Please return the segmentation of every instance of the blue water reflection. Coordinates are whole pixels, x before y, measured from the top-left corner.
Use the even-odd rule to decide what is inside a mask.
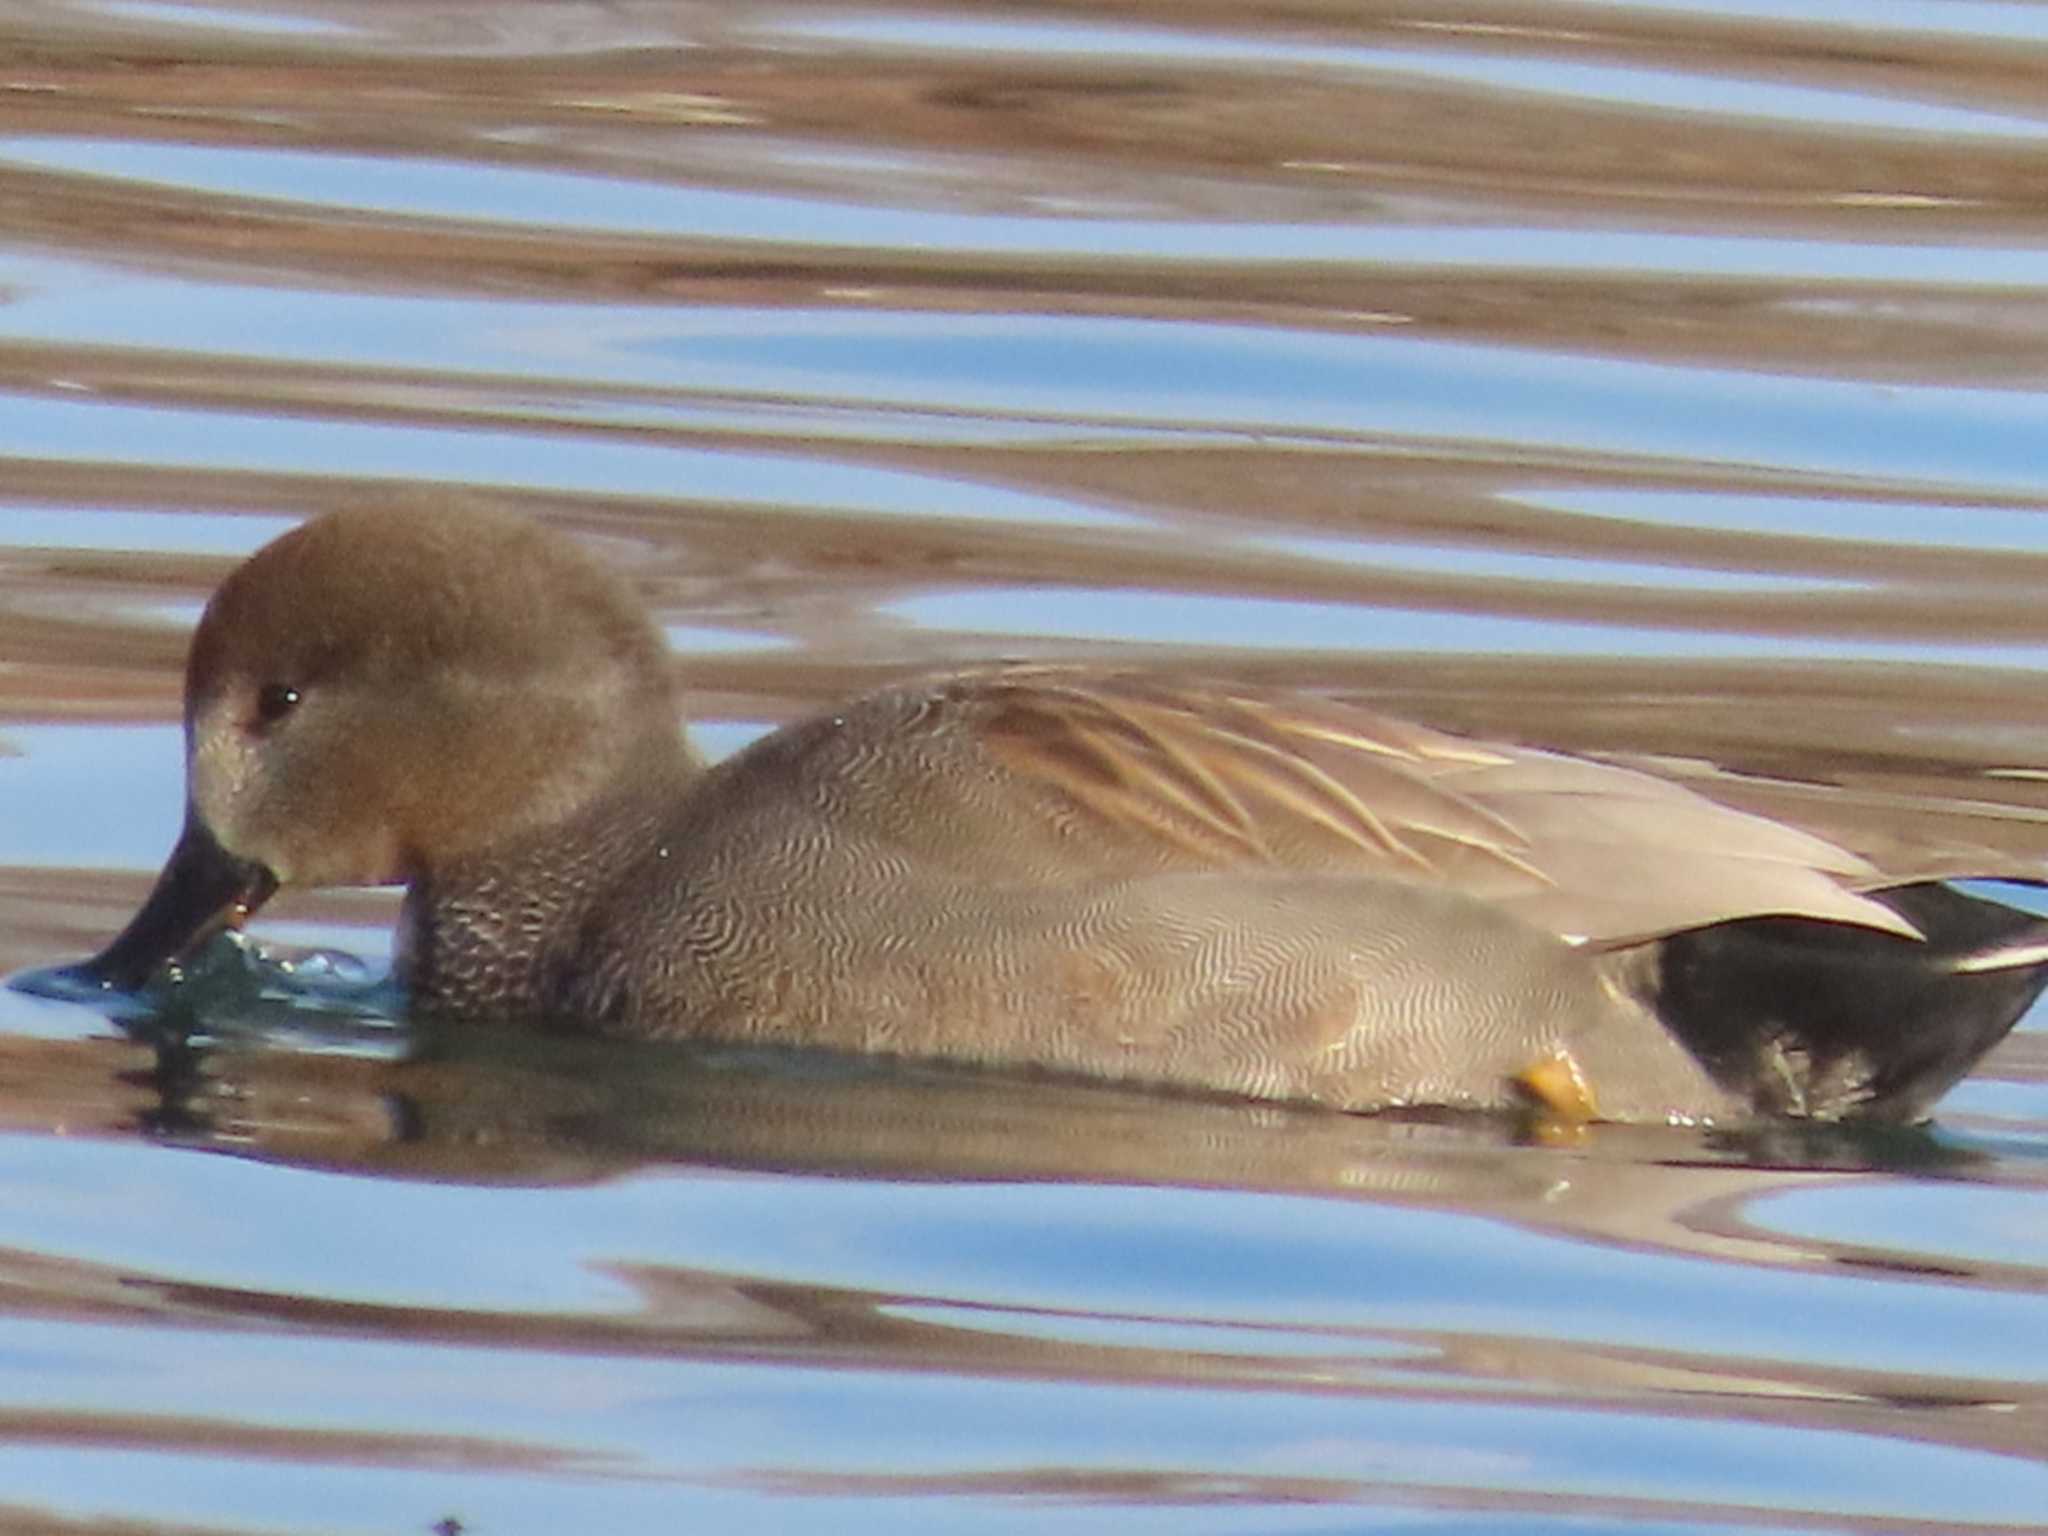
[[[0,165],[94,178],[116,185],[269,200],[284,205],[442,221],[480,220],[499,225],[850,253],[907,250],[934,256],[1062,257],[1167,264],[1227,263],[1238,269],[1324,264],[1453,272],[1535,272],[1582,276],[1687,276],[1851,284],[1879,282],[1959,290],[2028,287],[2039,281],[2044,253],[2039,246],[1986,241],[1960,245],[1468,223],[1404,224],[1391,216],[1363,221],[1348,210],[1326,222],[962,214],[909,206],[885,206],[423,157],[385,158],[347,154],[81,139],[0,137]]]
[[[1774,120],[1810,129],[1818,125],[1982,139],[2048,137],[2048,120],[1942,106],[1894,95],[1821,88],[1700,71],[1686,72],[1523,52],[1444,51],[1422,47],[1346,47],[1231,33],[1101,25],[1069,20],[959,19],[859,15],[802,20],[777,27],[778,34],[917,54],[937,51],[1008,55],[1031,60],[1078,58],[1273,71],[1409,76],[1554,97],[1572,103],[1619,104],[1647,111]],[[1536,29],[1499,28],[1495,46],[1529,48],[1555,44]],[[1452,22],[1439,24],[1444,31],[1468,30]],[[1430,22],[1409,24],[1427,35]]]
[[[1815,633],[1768,634],[1680,625],[1583,622],[1442,609],[1155,592],[1141,589],[1035,587],[921,595],[884,604],[881,613],[940,632],[994,636],[1052,633],[1074,639],[1283,651],[1541,655],[1556,656],[1888,662],[2040,671],[2048,668],[2048,643],[1959,635],[1938,640],[1888,641]]]
[[[1556,354],[1466,343],[1103,319],[873,315],[820,311],[522,306],[509,311],[410,305],[384,309],[334,360],[491,368],[567,389],[592,383],[650,385],[701,394],[1087,423],[1098,429],[1329,436],[1372,442],[1483,444],[1504,455],[1536,449],[1857,477],[1932,494],[2048,496],[2048,396],[2024,390],[1869,384]],[[479,429],[458,432],[61,399],[15,398],[0,416],[0,454],[22,458],[88,458],[247,470],[355,465],[359,474],[646,493],[667,486],[746,505],[808,500],[839,507],[1043,521],[1109,516],[1015,491],[940,492],[910,474],[734,450],[715,455]],[[113,294],[94,322],[0,312],[0,337],[83,340],[130,310]],[[249,356],[247,337],[266,333],[215,326],[194,352]],[[162,320],[138,321],[137,338],[166,345]],[[334,344],[307,336],[288,355],[302,360]],[[179,342],[195,342],[202,326],[188,313]]]

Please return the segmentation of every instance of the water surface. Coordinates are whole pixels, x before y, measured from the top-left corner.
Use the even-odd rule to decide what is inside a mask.
[[[631,570],[682,656],[711,749],[908,670],[1014,656],[1109,659],[1334,691],[1449,727],[1653,764],[1724,797],[1938,868],[2032,872],[2047,853],[2048,209],[2041,188],[2048,11],[2026,4],[1460,4],[740,5],[19,0],[0,34],[0,968],[49,965],[95,948],[137,901],[179,820],[178,669],[198,606],[233,562],[307,514],[369,498],[514,504],[580,534]],[[2048,1528],[2048,1026],[2031,1018],[1920,1132],[1716,1137],[1616,1128],[1533,1143],[1506,1126],[1381,1120],[779,1057],[476,1036],[396,1060],[391,1034],[252,1002],[237,1034],[159,1050],[92,1009],[0,992],[0,1526],[111,1532],[745,1531],[2004,1530]],[[385,956],[388,893],[329,893],[276,903],[258,941]]]

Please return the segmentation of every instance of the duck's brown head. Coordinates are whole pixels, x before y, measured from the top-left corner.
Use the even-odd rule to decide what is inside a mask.
[[[207,605],[189,650],[184,717],[188,800],[185,828],[145,906],[88,970],[110,985],[127,986],[266,899],[278,885],[406,884],[569,819],[636,773],[661,773],[683,753],[665,643],[628,588],[569,541],[521,518],[470,508],[350,509],[314,519],[264,547],[228,577]]]

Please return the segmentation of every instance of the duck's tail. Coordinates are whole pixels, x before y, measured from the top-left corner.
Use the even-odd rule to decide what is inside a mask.
[[[1646,1002],[1724,1087],[1751,1098],[1760,1114],[1835,1119],[1859,1115],[1906,1122],[1924,1117],[1935,1101],[2011,1030],[2048,984],[2048,920],[1940,883],[1922,883],[1869,893],[1920,929],[1923,942],[1840,923],[1789,917],[1749,918],[1676,934],[1652,946],[1633,982]]]

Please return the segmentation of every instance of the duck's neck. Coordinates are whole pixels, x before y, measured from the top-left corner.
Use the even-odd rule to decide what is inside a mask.
[[[702,768],[693,754],[684,749],[621,775],[615,787],[570,817],[500,846],[417,875],[407,891],[398,927],[398,972],[413,1012],[443,1018],[549,1020],[571,1005],[583,936],[595,905],[629,869],[660,845],[662,829]]]

